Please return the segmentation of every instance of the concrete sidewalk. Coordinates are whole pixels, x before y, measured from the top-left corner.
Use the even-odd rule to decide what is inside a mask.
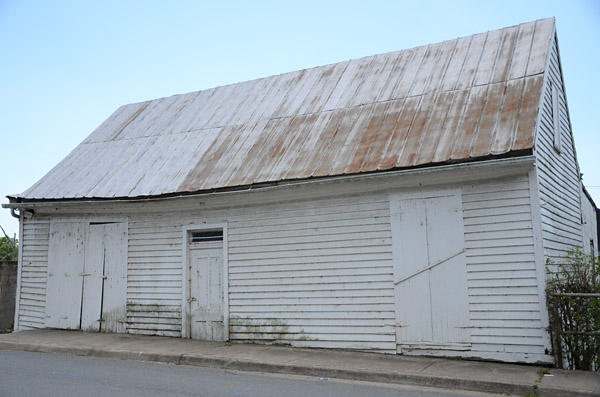
[[[73,331],[37,330],[0,335],[0,350],[10,350],[68,354],[132,360],[152,361],[257,372],[278,373],[435,387],[527,396],[600,396],[600,374],[580,371],[550,370],[551,376],[539,375],[541,367],[460,360],[366,353],[320,349],[306,349],[272,346],[211,342],[172,338],[121,334],[104,334]]]

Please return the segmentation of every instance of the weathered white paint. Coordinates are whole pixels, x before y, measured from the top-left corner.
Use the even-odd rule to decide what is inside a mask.
[[[223,283],[223,252],[222,241],[199,243],[189,242],[188,271],[187,295],[188,299],[187,312],[189,316],[189,323],[190,329],[188,334],[193,339],[220,341],[225,341],[223,308],[224,304]]]
[[[131,215],[129,225],[128,332],[180,336],[186,319],[180,315],[185,295],[183,268],[187,230],[209,229],[227,222],[229,259],[230,340],[268,343],[284,343],[298,346],[351,348],[395,352],[395,341],[390,219],[388,194],[372,193],[336,195],[343,190],[343,183],[322,187],[333,198],[308,199],[291,192],[288,196],[272,195],[276,191],[257,193],[257,199],[240,206],[226,204],[221,198],[203,198],[201,210],[176,211],[177,205],[173,206],[168,215],[156,215],[161,206]],[[471,321],[472,347],[470,351],[444,350],[444,354],[526,361],[547,361],[537,287],[528,177],[524,175],[519,177],[506,177],[490,183],[461,183],[465,233],[470,316],[476,318]],[[352,186],[359,191],[369,190],[366,182],[355,182]],[[422,350],[420,354],[440,354],[438,350]],[[283,201],[271,202],[269,196]]]
[[[339,347],[389,351],[394,349],[393,310],[393,287],[391,281],[391,246],[389,226],[389,205],[386,197],[377,195],[373,197],[351,197],[339,199],[310,200],[250,208],[238,214],[229,222],[229,243],[231,322],[231,339],[243,341],[257,340],[266,343],[287,343],[294,346]],[[360,324],[361,328],[352,328]]]
[[[426,192],[415,195],[401,194],[390,198],[393,246],[396,323],[396,339],[399,353],[415,349],[440,349],[461,350],[470,348],[470,339],[467,294],[467,272],[466,272],[461,192],[456,191]]]
[[[230,325],[225,327],[231,341],[286,344],[307,347],[334,347],[394,353],[396,349],[390,194],[407,199],[426,192],[453,189],[461,195],[465,242],[469,314],[471,347],[454,345],[442,350],[426,346],[411,353],[485,358],[526,362],[551,361],[545,354],[544,330],[536,277],[529,180],[526,173],[493,179],[465,181],[477,174],[466,172],[442,179],[437,173],[418,174],[422,189],[409,188],[410,177],[367,178],[299,186],[253,193],[178,199],[144,204],[110,203],[98,209],[116,217],[128,213],[127,332],[153,335],[180,336],[185,335],[186,276],[183,271],[187,262],[187,235],[190,230],[214,229],[228,225],[225,234],[229,275],[224,279],[229,305]],[[451,186],[439,184],[440,179],[454,181]],[[36,211],[38,221],[44,217],[44,209]],[[506,175],[501,167],[495,175]],[[67,206],[61,210],[65,218]]]
[[[562,151],[561,144],[562,139],[561,138],[562,133],[561,128],[559,102],[559,94],[556,85],[551,83],[551,92],[552,110],[552,114],[554,138],[553,146],[555,150],[559,153]]]
[[[131,333],[170,336],[181,336],[183,286],[186,280],[182,278],[182,270],[184,266],[182,250],[185,246],[180,227],[174,226],[159,216],[148,222],[139,217],[130,217],[129,226],[127,296],[127,332]]]
[[[45,328],[79,329],[82,309],[82,282],[84,266],[85,244],[85,224],[80,222],[52,222],[50,228],[50,236],[48,252],[48,275],[46,295],[46,311]]]
[[[549,329],[549,316],[546,298],[546,259],[544,254],[542,226],[541,205],[538,186],[537,169],[535,167],[530,170],[528,175],[530,195],[530,199],[532,219],[532,226],[536,272],[538,292],[538,297],[540,305],[541,322],[544,329]],[[543,335],[545,346],[551,346],[550,334],[546,332]]]
[[[100,331],[102,308],[102,298],[103,292],[105,260],[104,229],[104,225],[89,225],[86,236],[85,253],[85,259],[81,264],[82,270],[81,270],[83,285],[82,291],[76,291],[83,295],[80,299],[81,321],[81,329],[92,331]]]
[[[221,315],[223,323],[223,340],[229,340],[229,276],[228,253],[228,230],[227,223],[203,224],[199,223],[197,224],[190,224],[182,226],[183,234],[181,241],[182,259],[181,285],[184,286],[181,295],[181,336],[189,338],[191,337],[189,320],[191,319],[190,306],[188,302],[190,298],[190,288],[185,287],[189,284],[190,277],[188,264],[190,260],[189,256],[190,252],[189,250],[190,234],[195,231],[221,230],[223,234],[223,239],[221,243],[221,274],[222,304]],[[174,329],[167,332],[178,332]]]
[[[23,218],[21,220],[22,235],[20,251],[20,279],[18,295],[18,328],[16,321],[15,329],[43,328],[45,320],[46,292],[49,232],[50,222],[36,219],[31,220]]]
[[[116,223],[108,223],[97,225],[103,227],[104,255],[104,265],[101,320],[102,318],[101,332],[111,332],[124,333],[126,330],[126,298],[127,276],[127,223],[123,222]]]
[[[471,351],[460,355],[487,358],[496,357],[501,360],[531,362],[549,362],[553,360],[544,350],[550,347],[547,342],[544,317],[545,308],[540,300],[533,229],[529,178],[526,174],[518,177],[500,179],[484,183],[476,183],[463,187],[463,207],[469,295],[469,312],[471,324]]]
[[[227,240],[229,271],[230,333],[230,340],[288,343],[303,345],[337,346],[394,349],[393,324],[393,289],[391,285],[391,250],[378,248],[381,243],[390,244],[389,219],[389,204],[384,196],[372,202],[367,198],[357,198],[295,201],[292,194],[285,202],[171,214],[168,219],[146,215],[130,216],[129,279],[128,300],[131,304],[147,305],[156,311],[176,299],[183,304],[182,257],[185,253],[181,231],[199,229],[199,225],[209,229],[227,219]],[[167,323],[158,316],[149,314],[143,324],[131,316],[128,332],[152,332],[165,335],[179,332],[182,327],[174,321]],[[387,345],[369,344],[364,329],[386,330]],[[148,247],[159,254],[140,255]],[[383,315],[376,310],[383,302],[387,306]],[[364,325],[362,329],[352,330],[351,326],[358,322]],[[380,316],[384,316],[386,329],[382,327]]]
[[[566,250],[576,246],[582,246],[581,207],[581,195],[579,171],[573,140],[560,63],[556,37],[553,35],[546,67],[543,94],[539,116],[535,147],[539,195],[541,203],[542,235],[545,256],[555,261],[560,261]],[[560,140],[560,150],[556,150],[555,145]],[[554,129],[560,127],[559,132]]]
[[[127,224],[123,222],[117,223],[95,223],[75,218],[68,221],[56,221],[51,223],[48,250],[48,276],[45,326],[54,328],[83,329],[92,331],[125,332],[126,278],[126,248]]]

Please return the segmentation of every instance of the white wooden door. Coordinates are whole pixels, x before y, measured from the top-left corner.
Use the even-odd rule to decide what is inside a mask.
[[[223,307],[223,287],[222,282],[223,274],[222,241],[212,241],[210,242],[191,242],[189,246],[188,263],[188,312],[190,316],[188,335],[194,339],[220,341],[225,341]]]
[[[82,282],[82,275],[84,264],[85,240],[85,223],[75,222],[52,222],[50,228],[49,248],[48,257],[48,271],[46,295],[46,312],[45,327],[65,329],[79,329],[80,325]]]
[[[424,197],[406,199],[398,198],[391,200],[396,318],[396,337],[399,351],[415,349],[468,349],[470,342],[466,265],[464,249],[464,235],[462,215],[462,202],[460,194],[432,194]]]
[[[100,327],[102,311],[102,298],[104,279],[104,258],[105,254],[104,239],[104,225],[89,225],[86,244],[85,259],[83,273],[83,284],[81,306],[81,329],[88,331],[99,331]]]
[[[86,249],[84,271],[83,295],[81,313],[81,329],[91,331],[114,332],[125,332],[126,314],[126,251],[127,231],[125,223],[102,223],[100,224],[90,224],[88,230]]]
[[[102,317],[101,331],[123,333],[126,331],[126,298],[127,276],[127,227],[126,223],[110,223],[104,225],[104,287],[102,297]]]
[[[126,308],[126,261],[127,227],[125,223],[90,224],[82,222],[52,222],[51,227],[49,249],[48,278],[46,296],[46,319],[45,326],[50,328],[79,329],[90,331],[125,332]]]

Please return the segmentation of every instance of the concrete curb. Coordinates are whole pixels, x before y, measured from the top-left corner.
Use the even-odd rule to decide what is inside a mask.
[[[0,350],[22,351],[46,353],[56,353],[83,356],[90,356],[123,360],[157,362],[235,370],[247,372],[259,372],[335,378],[382,383],[388,383],[483,392],[500,394],[505,393],[515,395],[534,395],[542,397],[556,397],[565,395],[587,397],[596,396],[600,394],[583,390],[569,390],[541,385],[536,390],[532,384],[519,384],[497,381],[488,381],[473,379],[424,375],[386,371],[361,370],[318,366],[268,363],[250,360],[238,360],[220,357],[197,355],[155,353],[125,350],[112,350],[64,346],[60,345],[42,345],[27,343],[20,343],[0,341]]]

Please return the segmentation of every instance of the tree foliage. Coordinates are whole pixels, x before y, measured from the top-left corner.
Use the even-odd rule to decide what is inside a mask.
[[[0,230],[2,231],[3,237],[0,237],[0,261],[16,261],[18,258],[18,240],[15,238],[10,238],[0,224]]]
[[[574,248],[568,252],[561,264],[548,261],[549,277],[546,290],[550,321],[550,330],[554,352],[558,362],[566,359],[566,368],[596,371],[600,370],[600,296],[600,283],[598,279],[600,272],[600,260],[596,257],[584,254],[580,248]]]
[[[0,261],[16,261],[18,257],[18,240],[13,238],[1,237],[0,240]]]

